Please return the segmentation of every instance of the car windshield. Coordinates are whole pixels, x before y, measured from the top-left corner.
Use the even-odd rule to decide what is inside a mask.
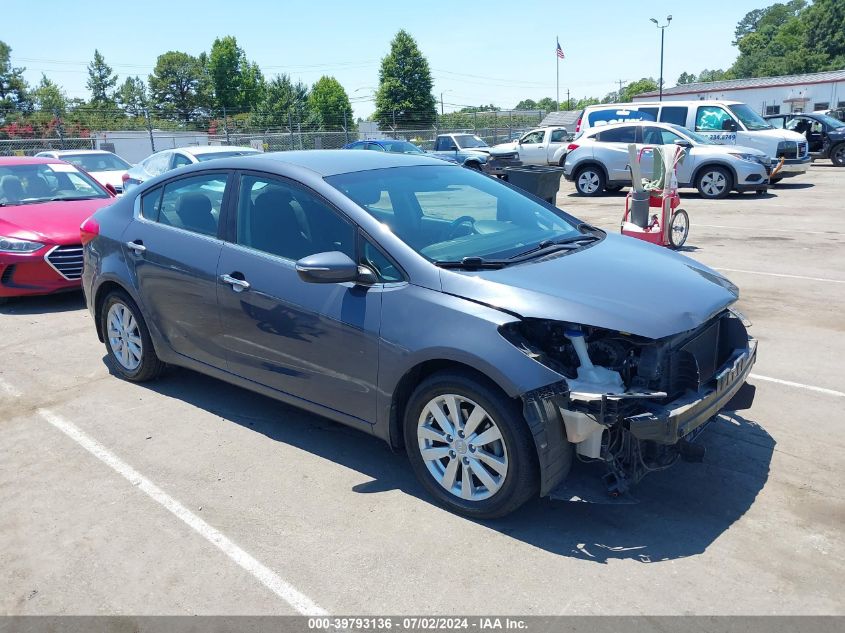
[[[771,125],[749,107],[745,104],[736,104],[727,106],[737,117],[749,131],[753,131],[773,129],[773,126]]]
[[[96,154],[67,154],[59,156],[60,159],[69,162],[77,167],[89,172],[116,171],[125,171],[132,167],[130,164],[114,154],[108,153]]]
[[[455,135],[454,138],[460,149],[461,148],[488,147],[488,144],[481,138],[475,135],[470,135]]]
[[[690,139],[697,144],[707,144],[705,145],[716,144],[711,139],[695,132],[687,128],[674,124],[669,124],[671,128],[686,137]]]
[[[815,116],[818,120],[834,129],[842,128],[845,127],[845,122],[839,120],[835,118],[828,115],[821,114]]]
[[[445,166],[413,166],[355,172],[327,177],[326,181],[340,191],[389,228],[412,249],[433,262],[460,262],[466,258],[481,258],[485,261],[504,260],[541,247],[546,243],[584,236],[577,228],[578,221],[537,201],[502,183],[472,170]]]
[[[385,150],[392,153],[415,154],[424,154],[423,150],[409,142],[401,141],[385,141],[380,144],[385,148]]]
[[[63,201],[109,197],[107,192],[89,176],[70,164],[64,163],[7,165],[0,166],[0,206],[23,205],[55,200]]]
[[[235,151],[225,151],[193,154],[198,161],[203,162],[223,158],[256,154],[261,153],[257,150],[237,150]]]

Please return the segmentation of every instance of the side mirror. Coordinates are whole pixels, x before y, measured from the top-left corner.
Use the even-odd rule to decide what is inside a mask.
[[[105,185],[105,189],[113,196],[117,196],[117,190],[112,184],[108,183]]]
[[[726,119],[722,124],[722,130],[725,131],[733,131],[731,132],[737,131],[737,126],[736,122],[732,119]]]
[[[686,148],[690,148],[694,146],[692,144],[690,141],[683,139],[678,139],[674,141],[675,145]]]
[[[458,150],[458,149],[457,145],[453,145],[455,144],[451,145],[447,148],[447,151],[453,151],[457,152]]]
[[[347,255],[337,251],[319,253],[307,256],[297,261],[295,265],[297,272],[302,280],[309,283],[338,283],[359,281],[359,266]]]

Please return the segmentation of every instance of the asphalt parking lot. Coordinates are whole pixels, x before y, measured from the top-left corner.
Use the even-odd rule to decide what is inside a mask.
[[[109,374],[90,316],[78,294],[19,300],[0,308],[0,611],[6,614],[406,614],[845,614],[841,588],[845,572],[845,496],[843,492],[845,399],[845,172],[824,161],[764,196],[734,194],[721,201],[703,201],[691,193],[682,196],[692,224],[686,254],[726,273],[742,290],[741,307],[761,344],[754,378],[758,397],[752,409],[719,418],[701,439],[708,448],[705,464],[683,464],[646,478],[637,491],[638,505],[604,506],[536,500],[503,521],[473,522],[432,506],[403,457],[374,438],[187,370],[173,370],[156,383],[135,386]],[[563,183],[558,205],[608,230],[617,231],[625,194],[589,199],[575,197],[571,183]]]

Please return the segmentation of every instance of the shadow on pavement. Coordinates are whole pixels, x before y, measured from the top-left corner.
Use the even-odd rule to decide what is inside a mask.
[[[509,517],[493,521],[477,521],[483,526],[555,554],[600,563],[627,558],[645,563],[673,560],[701,554],[750,508],[767,480],[775,441],[757,423],[733,413],[718,417],[698,440],[708,448],[704,464],[679,463],[670,469],[647,476],[633,492],[640,504],[620,506],[552,501],[548,499],[535,499]],[[143,385],[165,396],[179,399],[261,434],[362,473],[373,480],[353,487],[356,493],[371,494],[397,489],[426,502],[432,502],[415,478],[404,455],[392,452],[382,440],[190,370],[170,370],[161,380]]]
[[[815,186],[813,183],[801,182],[781,182],[773,186],[777,190],[795,190],[811,188]]]
[[[75,291],[39,296],[31,296],[10,298],[7,303],[0,304],[0,314],[15,314],[28,315],[56,313],[85,309],[84,297],[81,291]]]

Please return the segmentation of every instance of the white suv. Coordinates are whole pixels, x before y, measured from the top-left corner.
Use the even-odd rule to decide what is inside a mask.
[[[633,121],[594,128],[577,137],[569,144],[564,165],[564,177],[574,182],[578,194],[593,197],[605,191],[616,191],[631,183],[628,153],[628,144],[635,143],[639,151],[647,147],[676,144],[686,147],[686,155],[677,169],[679,187],[695,187],[703,198],[720,198],[735,190],[740,192],[749,191],[763,193],[768,189],[771,160],[765,153],[755,149],[733,145],[719,145],[712,143],[709,139],[678,125],[639,121]],[[646,152],[641,159],[641,169],[644,176],[652,173],[652,152]]]

